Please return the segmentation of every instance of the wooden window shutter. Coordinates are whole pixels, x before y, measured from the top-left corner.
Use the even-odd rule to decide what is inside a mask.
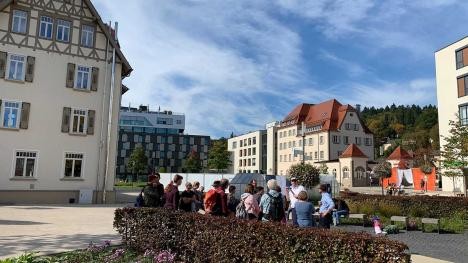
[[[7,59],[7,53],[5,52],[0,52],[0,78],[5,78],[6,69]]]
[[[24,102],[22,103],[21,116],[20,125],[20,129],[28,129],[29,120],[30,108],[30,103]]]
[[[462,97],[466,95],[465,92],[465,78],[463,77],[461,77],[457,79],[458,93],[458,97]]]
[[[34,76],[35,61],[35,57],[29,56],[27,58],[27,64],[25,77],[25,81],[28,82],[33,82]]]
[[[466,48],[462,50],[463,56],[463,65],[466,66],[468,65],[468,48]]]
[[[66,87],[69,88],[74,88],[75,74],[75,64],[71,63],[68,63],[67,70],[66,83]]]
[[[70,129],[70,124],[71,112],[71,108],[69,107],[64,107],[63,109],[62,124],[61,131],[64,133],[68,133]]]
[[[87,134],[89,135],[93,135],[94,133],[95,114],[95,110],[88,110],[88,117]]]
[[[99,68],[95,67],[92,68],[91,85],[91,91],[97,91],[98,87],[99,73]]]

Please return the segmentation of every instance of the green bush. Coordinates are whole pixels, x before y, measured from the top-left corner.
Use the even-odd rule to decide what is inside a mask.
[[[122,236],[123,242],[128,248],[141,252],[148,249],[161,250],[169,249],[175,253],[177,262],[313,262],[409,262],[408,246],[397,241],[372,236],[365,233],[352,233],[319,229],[298,229],[291,226],[269,223],[256,222],[239,220],[234,218],[224,218],[208,216],[195,213],[185,213],[157,208],[124,208],[116,210],[115,215],[114,226]]]

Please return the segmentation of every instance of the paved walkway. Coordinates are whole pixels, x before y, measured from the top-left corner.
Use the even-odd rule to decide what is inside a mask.
[[[26,251],[38,251],[42,254],[48,254],[84,248],[91,242],[101,242],[104,240],[111,240],[115,243],[120,241],[120,237],[114,230],[112,225],[115,207],[91,206],[0,206],[0,258],[15,256]]]
[[[413,256],[412,255],[413,262],[426,262],[424,263],[435,262],[468,262],[468,230],[463,234],[447,234],[427,233],[423,233],[420,231],[410,231],[408,232],[402,231],[398,234],[390,235],[386,236],[391,239],[397,240],[407,244]],[[359,232],[364,231],[373,234],[375,230],[371,227],[354,226],[348,225],[344,225],[336,228],[353,232]],[[423,257],[431,257],[433,261],[428,261]],[[435,259],[439,259],[439,261],[435,261]]]

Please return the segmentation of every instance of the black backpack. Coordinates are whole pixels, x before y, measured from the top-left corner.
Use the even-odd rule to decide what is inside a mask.
[[[144,205],[144,200],[143,195],[144,187],[143,187],[136,199],[135,205],[133,206],[138,207],[143,207]]]
[[[279,222],[283,219],[284,213],[283,202],[281,194],[274,198],[271,194],[267,193],[267,194],[270,198],[270,202],[269,211],[267,215],[264,216],[270,221],[274,221]]]

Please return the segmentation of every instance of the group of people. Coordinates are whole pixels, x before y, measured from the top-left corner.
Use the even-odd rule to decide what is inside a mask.
[[[322,197],[317,210],[310,201],[306,189],[300,184],[296,178],[291,178],[291,186],[286,189],[286,195],[282,194],[282,189],[274,179],[268,181],[266,191],[253,180],[245,186],[244,192],[240,197],[240,199],[236,198],[236,187],[229,184],[229,180],[225,179],[214,181],[212,188],[205,193],[199,182],[185,183],[185,191],[179,192],[179,187],[182,183],[183,177],[179,175],[175,175],[172,181],[165,187],[160,183],[160,175],[156,173],[149,176],[148,184],[142,189],[140,196],[144,201],[143,207],[163,207],[167,209],[179,210],[187,212],[197,212],[203,209],[205,214],[216,216],[236,217],[240,219],[278,222],[287,223],[290,217],[293,225],[304,228],[317,226],[315,218],[318,217],[318,227],[329,228],[332,223],[339,224],[339,217],[349,213],[349,209],[343,201],[333,200],[327,190],[326,185],[320,185],[319,190]]]

